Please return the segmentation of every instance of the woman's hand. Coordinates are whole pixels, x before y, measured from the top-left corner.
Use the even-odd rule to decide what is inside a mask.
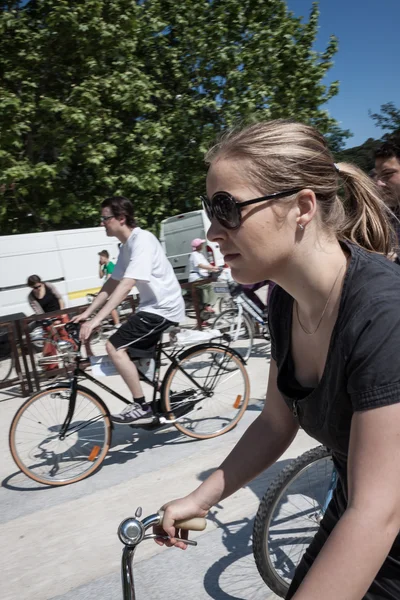
[[[180,529],[175,527],[175,522],[198,517],[204,518],[207,514],[208,510],[198,505],[190,494],[189,496],[166,503],[161,510],[164,511],[162,525],[154,527],[154,533],[162,536],[166,534],[170,536],[170,540],[155,539],[156,543],[162,546],[164,544],[169,547],[175,546],[184,550],[188,547],[186,543],[176,540],[176,536],[183,539],[188,539],[189,530]]]

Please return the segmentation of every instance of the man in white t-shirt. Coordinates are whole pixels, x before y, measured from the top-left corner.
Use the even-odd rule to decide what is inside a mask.
[[[184,317],[184,303],[180,287],[172,267],[156,237],[151,233],[136,226],[132,203],[124,197],[114,197],[104,200],[101,206],[101,221],[105,228],[107,236],[115,236],[122,242],[118,259],[111,277],[106,281],[97,297],[84,313],[75,318],[75,322],[86,320],[92,313],[101,308],[92,320],[83,324],[81,328],[80,336],[83,341],[88,339],[93,331],[110,312],[124,300],[134,285],[139,290],[140,302],[138,309],[109,339],[106,346],[108,354],[132,393],[133,401],[122,413],[111,417],[114,423],[128,424],[140,419],[153,416],[151,407],[146,403],[136,367],[131,358],[153,357],[154,348],[165,329],[180,322]]]
[[[212,307],[216,300],[215,294],[212,286],[209,281],[209,276],[213,273],[219,273],[219,268],[211,265],[202,252],[203,246],[205,239],[196,238],[191,242],[192,250],[189,259],[189,283],[203,279],[209,282],[201,287],[203,307],[206,312],[214,313],[214,309]]]

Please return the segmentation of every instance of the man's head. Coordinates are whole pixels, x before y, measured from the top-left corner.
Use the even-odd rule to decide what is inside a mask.
[[[100,264],[102,264],[103,265],[108,263],[109,259],[109,254],[107,250],[102,250],[102,251],[98,253],[100,258]]]
[[[203,244],[205,241],[204,239],[196,238],[191,242],[192,250],[197,251],[201,251],[203,246]]]
[[[122,196],[113,196],[104,200],[101,205],[101,222],[105,228],[107,236],[112,236],[119,237],[119,235],[127,229],[133,229],[136,225],[132,203],[126,198]]]
[[[375,154],[375,165],[378,185],[382,186],[387,192],[384,196],[386,203],[392,208],[396,207],[400,205],[400,135],[397,135],[384,142],[378,149]]]

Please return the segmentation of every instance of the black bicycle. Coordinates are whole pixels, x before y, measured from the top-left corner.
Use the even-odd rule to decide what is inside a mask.
[[[79,337],[79,325],[71,323],[64,325],[77,345],[77,350],[64,353],[63,361],[75,365],[69,381],[54,385],[32,396],[19,409],[13,419],[10,430],[9,440],[12,457],[22,472],[33,480],[46,485],[59,486],[80,481],[99,469],[105,458],[111,443],[112,427],[109,410],[104,402],[95,392],[79,383],[82,378],[87,379],[126,404],[130,401],[96,379],[80,367],[81,357]],[[154,388],[151,404],[153,416],[145,422],[140,421],[130,426],[151,429],[173,425],[181,432],[193,438],[206,439],[221,435],[232,429],[242,417],[248,405],[250,388],[248,375],[241,356],[224,343],[210,342],[190,347],[185,350],[175,346],[169,352],[160,339],[156,347],[154,373],[151,379],[139,371],[142,380]],[[162,355],[171,362],[164,376],[160,377]]]

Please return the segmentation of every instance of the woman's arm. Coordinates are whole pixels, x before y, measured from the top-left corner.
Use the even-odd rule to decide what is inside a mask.
[[[348,477],[349,497],[347,509],[329,537],[306,577],[292,600],[362,600],[388,554],[400,528],[400,403],[388,406],[355,413],[352,422],[350,444]]]
[[[168,504],[166,508],[163,527],[171,536],[175,536],[173,524],[175,520],[197,516],[204,516],[212,506],[235,492],[275,462],[291,444],[298,430],[298,425],[291,412],[285,403],[277,387],[276,381],[277,375],[277,369],[275,361],[271,360],[268,388],[265,406],[259,417],[253,422],[220,467],[213,473],[193,492],[186,497]],[[184,548],[186,544],[176,543],[178,547]]]
[[[43,314],[44,312],[41,306],[37,300],[34,297],[33,293],[31,292],[28,296],[28,301],[31,307],[34,312],[34,314]]]

